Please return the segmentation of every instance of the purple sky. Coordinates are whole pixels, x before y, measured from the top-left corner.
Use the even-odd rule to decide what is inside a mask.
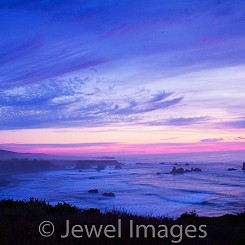
[[[107,152],[151,153],[236,150],[245,150],[245,80],[245,2],[227,0],[187,1],[168,0],[162,1],[120,1],[44,0],[40,1],[22,0],[2,0],[0,4],[0,148],[19,151],[60,152],[68,153]]]

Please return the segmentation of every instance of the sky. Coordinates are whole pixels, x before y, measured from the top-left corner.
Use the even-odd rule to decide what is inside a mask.
[[[66,154],[76,155],[89,153],[118,154],[139,154],[228,151],[245,150],[245,21],[245,2],[241,0],[234,1],[228,0],[152,0],[122,1],[108,0],[101,1],[69,0],[1,0],[0,5],[0,148],[12,151]]]

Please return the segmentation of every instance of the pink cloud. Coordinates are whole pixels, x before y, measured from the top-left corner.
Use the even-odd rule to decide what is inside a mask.
[[[72,155],[89,154],[103,154],[107,153],[116,154],[155,154],[178,153],[184,153],[207,152],[230,151],[245,150],[245,142],[198,142],[196,143],[166,143],[144,144],[125,144],[121,143],[111,144],[99,144],[87,145],[79,147],[51,147],[39,145],[22,146],[17,144],[10,149],[19,152],[39,153]]]

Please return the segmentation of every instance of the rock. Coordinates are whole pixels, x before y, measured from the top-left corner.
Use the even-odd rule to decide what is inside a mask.
[[[200,172],[203,171],[199,168],[191,168],[191,171],[194,172]]]
[[[165,162],[161,162],[158,164],[165,164]]]
[[[233,171],[238,169],[232,168],[228,168],[228,171]]]
[[[186,169],[182,168],[179,168],[173,167],[172,171],[169,173],[173,174],[178,173],[176,174],[181,173],[196,172],[200,172],[203,171],[199,168],[191,168],[191,170]]]
[[[245,162],[243,162],[242,170],[245,170]]]
[[[99,192],[98,189],[92,189],[87,192],[89,193],[98,193]]]
[[[97,168],[96,169],[97,171],[104,170],[105,170],[105,165],[103,164],[98,164]]]
[[[95,179],[95,177],[89,177],[89,179]]]
[[[191,164],[187,163],[184,165],[188,166]]]
[[[106,156],[101,156],[103,157],[99,157],[97,158],[101,159],[114,160],[115,158],[114,157]]]
[[[75,169],[79,169],[79,172],[81,172],[81,170],[86,169],[90,169],[91,167],[90,163],[86,161],[84,161],[80,160],[82,161],[77,161],[77,163],[75,167]]]
[[[112,192],[106,192],[108,193],[104,193],[101,195],[108,197],[115,197],[115,194]]]
[[[121,164],[116,160],[78,160],[76,164],[75,169],[88,169],[93,167],[96,166],[100,165],[105,166],[116,166],[114,165]]]
[[[155,174],[159,175],[162,173],[158,172]]]
[[[123,168],[122,167],[121,164],[117,164],[115,167],[115,169],[119,170]]]
[[[179,173],[177,174],[182,173],[186,172],[185,171],[183,168],[179,168],[173,167],[172,171],[169,173],[174,174]]]

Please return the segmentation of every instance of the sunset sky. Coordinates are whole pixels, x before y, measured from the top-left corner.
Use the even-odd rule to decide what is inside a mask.
[[[198,0],[153,0],[121,1],[105,0],[101,1],[69,0],[2,0],[0,4],[0,149],[24,152],[36,152],[78,155],[84,153],[167,153],[245,150],[245,1],[217,0],[202,1]]]

